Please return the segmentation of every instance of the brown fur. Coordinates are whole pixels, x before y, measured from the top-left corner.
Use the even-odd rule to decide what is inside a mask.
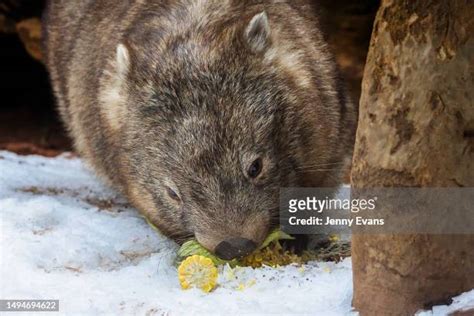
[[[278,213],[279,188],[289,186],[338,186],[352,144],[354,125],[354,111],[338,78],[335,64],[321,35],[313,7],[305,1],[179,0],[90,0],[78,1],[50,0],[45,16],[45,33],[46,59],[61,115],[75,142],[76,149],[104,179],[127,195],[132,203],[167,235],[180,241],[193,235],[211,251],[222,239],[239,236],[261,243]],[[256,179],[248,178],[247,169],[258,156],[263,160],[263,170]],[[170,188],[178,195],[178,201],[171,197]]]

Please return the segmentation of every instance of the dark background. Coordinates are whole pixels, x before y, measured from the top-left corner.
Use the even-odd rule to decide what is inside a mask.
[[[1,89],[0,106],[0,150],[5,149],[23,154],[37,154],[53,156],[72,148],[56,112],[47,73],[41,62],[40,35],[40,16],[46,0],[0,0],[0,85]],[[332,49],[356,104],[360,95],[360,86],[374,18],[380,0],[320,0],[319,13],[325,34]]]

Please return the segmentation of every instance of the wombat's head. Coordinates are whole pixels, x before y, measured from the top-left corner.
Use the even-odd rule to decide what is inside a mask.
[[[331,117],[324,119],[325,111],[310,103],[315,92],[311,84],[306,87],[292,77],[277,60],[272,46],[277,45],[267,14],[261,12],[247,17],[245,22],[240,22],[241,16],[201,26],[183,33],[164,35],[157,31],[157,38],[148,38],[147,50],[143,49],[143,39],[139,40],[130,35],[127,45],[119,45],[116,58],[116,67],[119,90],[114,94],[127,101],[119,115],[124,123],[116,127],[123,136],[124,155],[130,169],[127,177],[139,187],[142,195],[151,197],[151,205],[144,212],[162,231],[179,241],[194,235],[202,245],[227,260],[251,252],[260,244],[277,221],[279,202],[279,188],[287,186],[326,185],[339,176],[332,172],[318,172],[316,166],[340,161],[340,140],[329,140],[329,134],[339,137]],[[330,152],[339,157],[335,161]]]

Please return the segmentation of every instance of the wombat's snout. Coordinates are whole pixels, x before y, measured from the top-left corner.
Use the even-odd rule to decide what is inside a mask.
[[[218,244],[215,248],[214,253],[222,259],[226,260],[230,260],[235,258],[239,258],[247,255],[253,252],[257,248],[257,244],[253,241],[245,238],[235,237],[237,238],[230,238],[223,241]]]

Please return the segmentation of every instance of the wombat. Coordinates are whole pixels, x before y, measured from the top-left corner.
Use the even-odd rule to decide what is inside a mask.
[[[180,243],[193,236],[206,248],[227,259],[249,253],[259,245],[278,221],[280,187],[338,187],[352,146],[355,121],[355,111],[338,76],[336,64],[321,33],[314,6],[309,1],[247,0],[49,0],[44,18],[45,57],[62,119],[67,127],[79,154],[108,182],[126,195],[132,204],[166,235]]]

